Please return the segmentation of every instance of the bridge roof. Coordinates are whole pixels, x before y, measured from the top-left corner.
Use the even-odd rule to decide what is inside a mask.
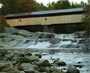
[[[84,9],[82,8],[72,8],[70,9],[65,9],[55,10],[51,10],[41,11],[31,12],[23,13],[11,14],[6,15],[6,19],[8,17],[15,17],[24,16],[28,16],[41,15],[52,14],[56,14],[60,13],[58,14],[63,13],[67,13],[80,12],[84,11]]]

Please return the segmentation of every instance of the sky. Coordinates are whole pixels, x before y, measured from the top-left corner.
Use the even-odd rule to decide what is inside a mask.
[[[3,6],[0,2],[0,8]]]
[[[37,2],[42,3],[45,5],[46,5],[50,2],[54,2],[53,1],[55,2],[59,0],[36,0]],[[87,0],[69,0],[70,2],[74,1],[72,2],[80,3],[82,1],[87,3],[89,1]]]

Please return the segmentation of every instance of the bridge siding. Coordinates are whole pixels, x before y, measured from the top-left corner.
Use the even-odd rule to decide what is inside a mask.
[[[9,25],[12,26],[21,26],[34,25],[49,25],[58,24],[62,24],[75,23],[81,23],[82,21],[82,19],[84,15],[82,14],[73,14],[69,15],[65,15],[59,16],[61,15],[56,16],[52,16],[42,17],[35,17],[29,18],[31,17],[27,18],[23,18],[13,19],[8,19],[6,20]]]

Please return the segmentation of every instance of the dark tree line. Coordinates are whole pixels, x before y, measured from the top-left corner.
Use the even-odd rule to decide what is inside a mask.
[[[1,3],[4,5],[0,11],[0,14],[3,15],[15,13],[19,13],[28,12],[34,11],[45,10],[49,10],[62,9],[72,8],[83,7],[87,4],[83,2],[79,3],[81,4],[77,3],[72,3],[74,2],[71,3],[67,0],[59,0],[55,3],[56,2],[48,3],[46,7],[43,3],[38,3],[34,0],[0,0],[0,4]]]
[[[86,5],[84,9],[85,11],[85,18],[84,16],[83,20],[85,23],[84,24],[86,32],[86,35],[89,35],[90,38],[90,1],[88,0],[88,4]]]

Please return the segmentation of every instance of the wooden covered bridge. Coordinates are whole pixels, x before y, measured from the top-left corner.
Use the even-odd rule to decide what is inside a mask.
[[[20,28],[24,29],[22,28],[32,31],[42,31],[44,28],[44,30],[48,30],[47,27],[51,30],[57,31],[56,30],[58,31],[59,29],[63,29],[63,25],[65,26],[67,24],[71,25],[72,24],[77,24],[77,26],[82,23],[82,19],[84,15],[84,13],[83,15],[84,9],[82,8],[71,8],[73,9],[68,9],[56,10],[52,10],[42,11],[38,11],[34,12],[26,13],[12,14],[6,15],[6,20],[9,25],[15,27]]]

